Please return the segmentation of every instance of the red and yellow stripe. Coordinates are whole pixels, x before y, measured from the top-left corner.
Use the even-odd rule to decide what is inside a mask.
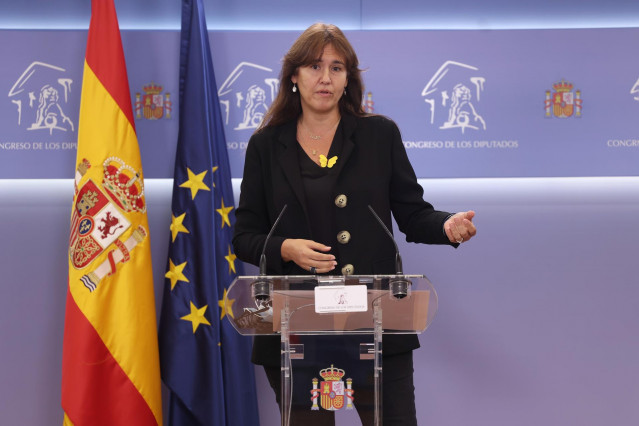
[[[145,237],[131,252],[127,262],[116,265],[114,273],[103,278],[95,291],[89,292],[79,278],[108,259],[109,247],[84,268],[75,270],[70,260],[64,339],[62,387],[62,406],[65,412],[64,425],[162,425],[160,376],[155,308],[149,238]],[[92,166],[79,183],[79,187],[89,179],[101,186],[103,175],[102,163],[113,155],[138,171],[142,169],[131,105],[126,67],[113,0],[92,0],[92,16],[89,30],[83,81],[78,134],[78,162],[86,158]],[[146,212],[132,211],[124,214],[131,225],[120,238],[125,241],[139,225],[148,231]]]

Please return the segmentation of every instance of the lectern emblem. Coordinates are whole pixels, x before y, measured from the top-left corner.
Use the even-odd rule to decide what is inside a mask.
[[[312,379],[313,388],[311,389],[312,399],[312,405],[311,410],[319,410],[318,399],[320,400],[320,405],[324,410],[335,411],[345,408],[349,410],[353,409],[353,399],[352,378],[346,379],[346,388],[342,379],[345,374],[344,370],[336,368],[332,367],[320,370],[320,376],[325,380],[321,382],[316,378]]]

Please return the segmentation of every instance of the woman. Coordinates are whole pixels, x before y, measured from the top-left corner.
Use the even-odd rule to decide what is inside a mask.
[[[308,28],[295,42],[284,59],[280,77],[280,90],[261,125],[248,144],[233,242],[236,255],[242,260],[257,265],[268,233],[285,204],[288,208],[266,247],[267,274],[272,275],[330,274],[332,275],[395,274],[395,249],[366,206],[371,206],[391,230],[391,213],[409,242],[457,245],[476,235],[472,211],[453,214],[437,211],[423,199],[423,191],[410,164],[397,125],[385,117],[366,114],[362,107],[363,86],[356,54],[341,30],[333,25],[315,24]],[[412,351],[420,346],[416,335],[389,335],[384,337],[383,425],[416,425],[413,382]],[[263,366],[279,399],[280,347],[278,338],[256,338],[252,361]],[[318,413],[307,410],[295,414],[291,424],[312,424]],[[330,419],[323,418],[315,423],[325,425]]]

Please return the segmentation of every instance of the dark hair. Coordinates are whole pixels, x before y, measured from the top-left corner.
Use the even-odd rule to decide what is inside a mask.
[[[340,114],[348,113],[357,116],[362,116],[366,115],[362,106],[363,85],[357,55],[342,31],[335,25],[316,23],[304,31],[294,43],[285,56],[280,74],[280,83],[278,93],[273,103],[267,112],[259,128],[258,132],[268,127],[282,124],[298,118],[302,111],[299,91],[293,94],[291,77],[297,74],[299,67],[311,65],[321,56],[324,49],[327,45],[331,45],[344,60],[347,73],[347,83],[346,94],[341,97],[339,102]]]

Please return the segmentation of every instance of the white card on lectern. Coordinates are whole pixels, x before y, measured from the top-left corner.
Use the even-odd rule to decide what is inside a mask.
[[[351,312],[366,312],[368,307],[367,298],[367,285],[351,285],[347,286],[339,285],[335,286],[319,286],[315,287],[315,312],[320,313]]]

